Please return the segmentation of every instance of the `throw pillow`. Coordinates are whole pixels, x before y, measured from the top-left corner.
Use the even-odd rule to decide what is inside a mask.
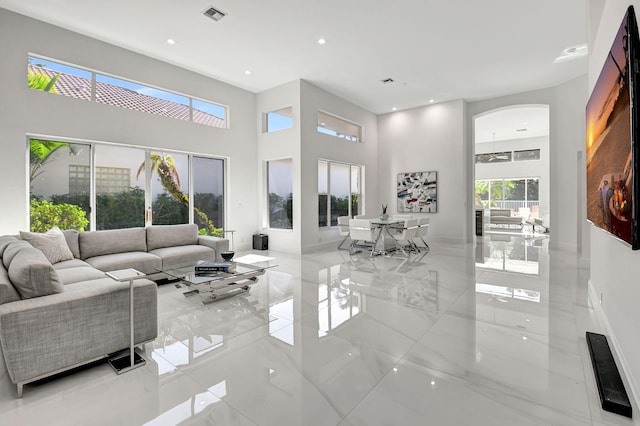
[[[2,259],[4,267],[8,270],[9,266],[13,259],[19,251],[25,248],[34,248],[26,241],[20,240],[16,238],[16,239],[8,244],[4,250],[3,253]]]
[[[57,227],[53,227],[45,234],[20,231],[20,235],[22,239],[28,242],[34,247],[42,251],[48,260],[53,264],[66,260],[72,260],[74,257],[61,230]]]
[[[10,264],[8,270],[9,278],[20,295],[23,299],[43,296],[55,293],[61,293],[64,289],[63,284],[54,268],[41,251],[33,247],[24,247],[17,252]]]

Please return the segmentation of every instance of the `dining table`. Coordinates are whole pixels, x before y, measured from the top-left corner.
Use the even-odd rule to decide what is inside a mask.
[[[402,246],[394,236],[391,230],[396,229],[401,229],[404,224],[404,219],[383,219],[377,218],[370,221],[371,225],[379,229],[371,251],[371,256],[378,255],[385,255],[398,250],[399,249],[405,255],[407,254]],[[387,237],[393,242],[391,247],[387,247]],[[383,247],[378,248],[379,244]]]

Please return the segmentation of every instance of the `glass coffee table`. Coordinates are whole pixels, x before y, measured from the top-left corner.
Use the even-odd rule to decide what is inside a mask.
[[[203,304],[209,303],[248,291],[250,286],[257,282],[259,276],[264,275],[266,270],[278,266],[272,259],[249,263],[235,262],[227,262],[229,266],[228,271],[220,271],[201,273],[196,273],[196,266],[206,261],[158,269],[162,273],[172,279],[178,280],[190,289],[182,294],[186,297],[200,295]]]

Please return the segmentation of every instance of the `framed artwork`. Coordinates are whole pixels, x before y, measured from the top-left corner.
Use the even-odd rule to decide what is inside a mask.
[[[437,213],[437,171],[428,171],[426,172],[419,172],[399,173],[397,176],[397,209],[398,213]]]

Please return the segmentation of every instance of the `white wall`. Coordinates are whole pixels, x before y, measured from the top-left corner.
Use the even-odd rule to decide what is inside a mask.
[[[28,228],[28,167],[26,134],[32,134],[160,148],[168,148],[233,158],[228,162],[227,211],[227,228],[236,230],[235,239],[236,248],[249,247],[252,234],[257,227],[258,202],[256,184],[258,179],[256,149],[255,95],[251,93],[189,71],[38,21],[0,9],[0,39],[5,40],[0,45],[0,94],[0,144],[3,149],[0,164],[4,179],[0,193],[7,209],[3,209],[3,218],[0,224],[0,233],[15,233]],[[221,129],[27,89],[26,80],[27,57],[29,53],[42,55],[159,87],[228,105],[230,128]]]
[[[430,218],[430,236],[455,241],[466,241],[469,222],[466,218],[469,214],[467,193],[470,189],[468,178],[469,152],[465,124],[465,101],[459,100],[385,114],[378,117],[379,153],[379,185],[380,203],[389,204],[390,213],[397,213],[397,174],[405,172],[438,171],[437,203],[438,213],[423,213]]]
[[[536,137],[534,138],[526,138],[511,140],[498,141],[494,143],[481,143],[475,144],[475,154],[521,150],[540,149],[540,160],[528,161],[517,161],[490,163],[481,163],[475,164],[475,180],[486,179],[506,178],[508,179],[534,177],[540,177],[538,186],[540,207],[540,218],[549,206],[549,192],[550,188],[549,179],[549,137]]]
[[[337,244],[341,238],[336,227],[318,228],[318,159],[349,163],[364,166],[365,173],[364,206],[365,213],[375,210],[377,202],[377,123],[375,115],[304,80],[297,80],[257,94],[258,121],[261,127],[261,114],[289,106],[293,107],[293,128],[269,133],[259,133],[258,138],[258,160],[262,169],[268,159],[292,158],[294,165],[293,202],[293,230],[263,229],[269,236],[269,249],[297,254],[309,251],[326,244]],[[319,110],[330,113],[362,126],[363,130],[362,143],[356,143],[317,132],[317,114]],[[267,212],[264,173],[261,174],[261,200],[265,200],[261,208],[263,212]],[[266,228],[266,214],[261,219],[262,226]]]
[[[587,96],[586,85],[586,77],[579,77],[556,87],[468,103],[468,124],[473,141],[473,118],[486,112],[515,105],[524,105],[528,104],[549,105],[550,123],[549,149],[550,153],[550,218],[551,232],[550,247],[561,250],[588,253],[588,242],[581,238],[583,228],[587,226],[583,195],[578,191],[580,179],[584,172],[585,128],[585,108]]]
[[[337,242],[342,239],[338,234],[337,227],[319,229],[318,224],[318,180],[317,165],[318,159],[323,159],[354,164],[364,166],[364,214],[370,216],[378,214],[378,132],[376,115],[303,80],[301,84],[301,123],[300,136],[302,152],[302,205],[301,210],[303,231],[302,236],[302,250],[307,251],[328,242]],[[317,132],[317,114],[319,109],[362,126],[362,142],[356,143]]]
[[[592,303],[598,312],[602,314],[609,340],[613,345],[620,361],[618,366],[622,368],[631,386],[630,392],[637,402],[640,397],[640,310],[637,305],[640,300],[640,251],[632,251],[629,246],[621,242],[593,225],[589,225],[591,242],[591,273],[590,280]],[[640,10],[640,1],[607,0],[604,6],[597,2],[589,2],[591,28],[590,39],[594,41],[590,46],[588,82],[589,92],[593,89],[603,64],[629,4],[634,6],[637,17]],[[602,17],[596,26],[600,12]]]

